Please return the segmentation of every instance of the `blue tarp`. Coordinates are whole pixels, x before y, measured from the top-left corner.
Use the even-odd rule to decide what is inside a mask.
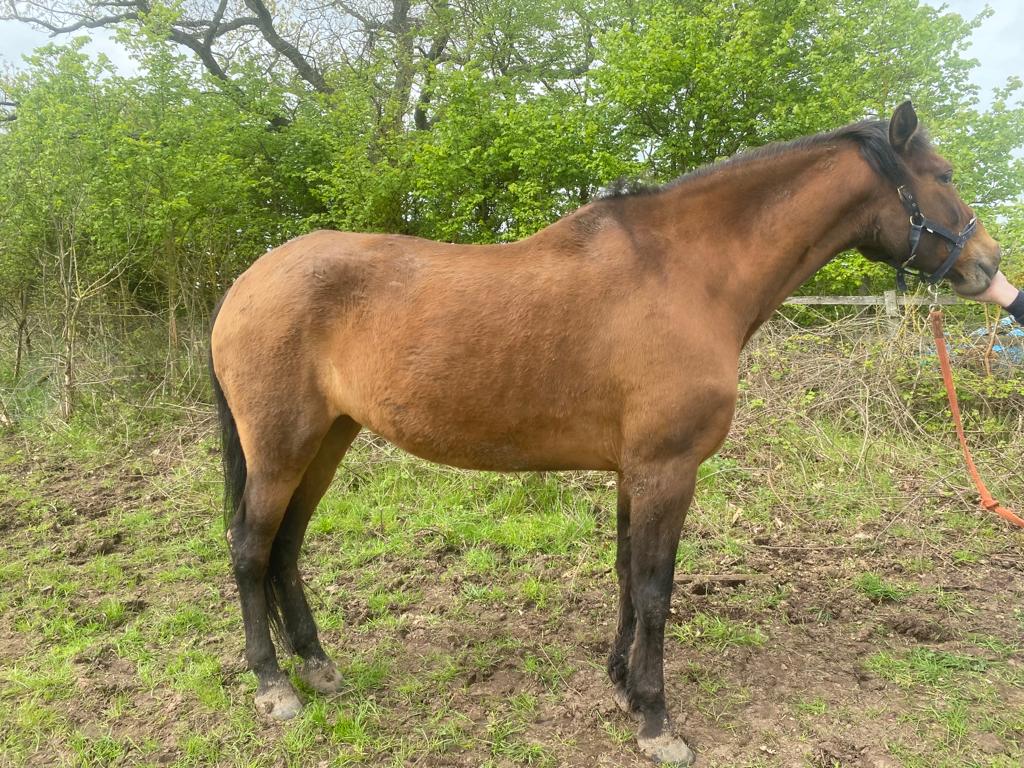
[[[992,352],[1014,363],[1024,363],[1024,329],[1017,325],[1011,317],[1005,317],[1000,320],[995,343],[992,347]],[[975,330],[969,335],[977,337],[987,336],[991,331],[987,328],[983,327]]]

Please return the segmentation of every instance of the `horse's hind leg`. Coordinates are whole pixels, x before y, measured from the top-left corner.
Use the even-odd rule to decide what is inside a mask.
[[[338,465],[360,429],[360,425],[344,415],[333,424],[290,501],[283,521],[274,541],[270,557],[270,573],[275,595],[281,611],[287,640],[292,650],[304,660],[299,676],[314,689],[325,693],[339,691],[343,683],[337,669],[320,644],[316,625],[305,596],[298,564],[301,547],[310,518],[331,483]]]
[[[259,680],[255,703],[258,710],[277,719],[289,719],[300,711],[301,703],[287,676],[280,669],[270,633],[271,625],[283,629],[270,570],[271,553],[291,500],[329,430],[331,423],[324,409],[318,409],[306,398],[278,399],[284,404],[305,404],[297,408],[255,409],[246,406],[261,400],[238,398],[243,407],[233,410],[246,469],[245,484],[240,505],[230,521],[228,535],[235,578],[238,586],[246,637],[246,661]]]
[[[258,685],[255,704],[258,710],[277,719],[289,719],[300,711],[301,703],[286,676],[279,667],[270,632],[268,567],[272,546],[292,494],[298,482],[298,476],[271,475],[250,469],[241,507],[231,523],[228,534],[234,573],[239,592],[246,640],[246,661],[257,677]]]

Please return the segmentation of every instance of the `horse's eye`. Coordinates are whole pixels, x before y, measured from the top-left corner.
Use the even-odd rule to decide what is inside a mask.
[[[953,177],[953,171],[951,170],[939,176],[938,179],[941,183],[947,185],[952,183]]]

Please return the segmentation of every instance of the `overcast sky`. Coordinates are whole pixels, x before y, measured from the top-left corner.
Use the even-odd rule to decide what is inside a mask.
[[[987,0],[987,4],[996,11],[975,33],[969,55],[979,60],[980,66],[973,72],[973,79],[982,89],[982,99],[987,102],[993,87],[1002,85],[1010,75],[1024,76],[1024,2],[1020,0]],[[48,41],[47,35],[19,22],[0,21],[0,65],[21,66],[21,56]],[[105,31],[93,31],[94,41],[88,48],[92,51],[102,51],[124,71],[131,71],[131,61]],[[974,17],[986,4],[986,0],[948,0],[948,7],[966,17]]]

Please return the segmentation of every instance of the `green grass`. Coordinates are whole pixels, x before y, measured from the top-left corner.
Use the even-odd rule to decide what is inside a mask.
[[[958,617],[971,615],[974,611],[967,598],[958,592],[946,591],[940,587],[933,591],[932,596],[937,606],[941,607],[950,617]]]
[[[731,647],[760,646],[765,642],[766,638],[762,630],[755,626],[736,622],[714,615],[698,612],[691,620],[685,623],[671,626],[666,633],[684,643],[701,645],[716,650],[725,650]]]
[[[916,648],[904,653],[881,652],[872,655],[865,662],[866,669],[909,693],[921,692],[920,705],[903,717],[914,726],[921,738],[919,744],[895,743],[890,750],[909,766],[984,766],[995,768],[1014,764],[1008,753],[1020,754],[1011,745],[1024,722],[1024,713],[1019,708],[1005,707],[1000,700],[1001,686],[1020,686],[1019,671],[1001,660],[994,661],[979,655]],[[984,735],[997,738],[1008,750],[1004,755],[980,756],[975,741]]]
[[[573,669],[568,662],[568,650],[559,646],[550,645],[539,647],[536,652],[526,652],[523,663],[526,672],[550,691],[555,691],[571,676]]]
[[[694,664],[689,664],[686,676],[695,683],[694,707],[711,722],[720,727],[729,729],[733,727],[738,714],[753,698],[749,687],[726,680],[721,674],[712,669],[707,669]]]
[[[917,648],[901,656],[895,656],[888,653],[879,653],[869,657],[866,663],[867,668],[879,676],[903,686],[918,684],[936,685],[953,681],[962,673],[979,673],[988,669],[990,662],[983,658],[922,648]]]
[[[255,680],[244,668],[241,622],[219,517],[217,460],[208,438],[190,441],[171,458],[133,447],[148,431],[119,409],[103,427],[99,411],[65,429],[39,428],[0,443],[0,503],[18,524],[7,529],[0,571],[0,605],[12,650],[0,667],[0,764],[274,767],[281,765],[376,766],[431,765],[450,760],[497,768],[572,764],[588,749],[628,768],[647,765],[634,751],[635,723],[612,707],[603,667],[614,616],[615,494],[607,475],[468,473],[432,466],[365,439],[358,441],[309,527],[302,568],[325,647],[337,658],[346,686],[330,697],[302,688],[307,706],[294,722],[267,728],[252,709]],[[748,583],[697,596],[677,586],[666,646],[671,707],[708,738],[735,753],[725,765],[776,768],[800,756],[812,737],[830,738],[884,713],[902,726],[889,751],[909,766],[1020,766],[1024,716],[1013,697],[1024,681],[1017,659],[1024,612],[997,594],[938,587],[969,583],[974,570],[1012,545],[998,528],[951,499],[909,510],[897,478],[947,472],[956,457],[885,435],[864,448],[863,432],[800,413],[782,417],[766,406],[742,413],[749,426],[701,469],[696,499],[676,558],[679,573],[756,573]],[[938,613],[953,629],[955,646],[923,647],[897,634],[870,633],[871,652],[860,659],[835,656],[819,624],[849,640],[875,621],[869,616],[908,608]],[[874,675],[885,687],[884,700],[857,707],[800,670],[801,654],[827,654],[830,667]],[[765,702],[779,704],[804,741],[776,747],[772,756],[742,737]],[[794,692],[777,701],[763,682],[782,662],[793,667]],[[978,757],[977,739],[988,734],[1001,740],[1007,756]],[[120,541],[102,554],[87,547],[117,535]],[[794,604],[813,619],[804,624],[789,618]],[[170,425],[154,423],[147,429],[158,436]]]
[[[854,588],[874,603],[893,602],[900,602],[906,599],[912,590],[885,580],[877,574],[870,572],[866,572],[857,576],[854,580]]]
[[[818,696],[813,698],[799,698],[793,702],[793,709],[797,714],[813,718],[820,717],[826,714],[829,708],[826,700],[822,697]]]

